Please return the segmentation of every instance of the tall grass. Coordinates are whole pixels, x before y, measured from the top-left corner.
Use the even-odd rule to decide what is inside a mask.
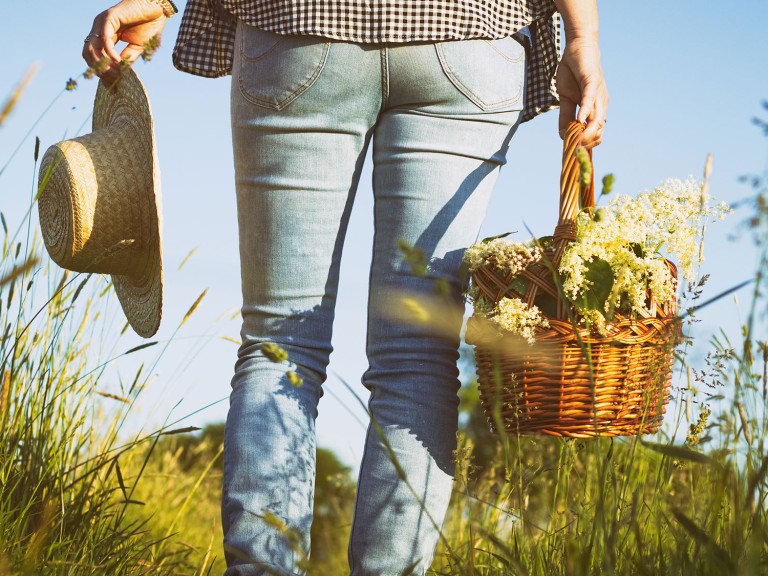
[[[115,322],[116,304],[106,277],[64,272],[48,264],[30,218],[37,190],[32,189],[27,217],[14,228],[2,216],[2,250],[0,254],[0,574],[160,574],[191,573],[188,550],[175,543],[171,533],[159,538],[149,527],[150,514],[136,515],[131,509],[144,507],[133,494],[152,447],[167,430],[139,438],[125,438],[125,420],[147,382],[142,366],[126,381],[110,368],[126,355],[138,353],[153,343],[128,349],[122,336],[128,327]],[[141,450],[145,457],[135,477],[126,477],[121,464]],[[21,86],[4,105],[2,118],[7,117],[21,94]],[[37,171],[39,142],[35,144],[33,170]]]
[[[494,449],[489,455],[487,433],[481,425],[469,426],[459,437],[457,486],[444,530],[447,544],[442,545],[430,573],[444,575],[717,575],[768,575],[768,346],[765,333],[765,277],[768,270],[768,176],[747,177],[755,193],[749,200],[752,212],[746,221],[761,254],[747,308],[747,318],[737,339],[720,330],[703,361],[693,362],[683,347],[678,358],[674,413],[667,415],[667,425],[655,436],[589,440],[512,436],[493,443]],[[688,322],[693,324],[704,280],[689,289]],[[464,408],[477,414],[480,408],[476,395],[466,394]]]
[[[442,537],[430,574],[471,576],[684,575],[755,575],[768,573],[768,336],[764,335],[765,277],[768,272],[768,180],[764,174],[747,178],[754,190],[748,224],[760,252],[745,323],[738,338],[719,333],[702,363],[680,354],[674,408],[664,429],[655,436],[589,440],[510,436],[501,441],[489,434],[474,387],[465,388],[462,406],[465,415],[457,452],[457,481]],[[221,435],[212,429],[193,442],[166,429],[140,438],[125,438],[124,423],[147,381],[143,367],[128,379],[107,380],[108,369],[126,355],[143,353],[143,347],[128,349],[114,324],[108,279],[53,270],[46,262],[28,218],[13,230],[2,216],[2,249],[0,261],[0,574],[201,574],[222,570],[218,519],[221,473]],[[353,493],[348,470],[327,455],[320,458],[310,575],[345,574],[344,560]],[[17,93],[2,110],[4,119],[18,98]],[[690,288],[696,298],[701,285]]]

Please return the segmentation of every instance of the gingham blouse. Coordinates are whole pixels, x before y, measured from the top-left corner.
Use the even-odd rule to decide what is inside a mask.
[[[337,40],[364,43],[458,40],[476,38],[494,39],[509,36],[525,28],[528,47],[527,90],[522,122],[559,104],[554,79],[559,58],[560,38],[560,20],[552,0],[226,0],[188,0],[173,54],[174,65],[180,70],[205,77],[219,77],[231,73],[237,19],[262,29],[284,34],[316,35]]]

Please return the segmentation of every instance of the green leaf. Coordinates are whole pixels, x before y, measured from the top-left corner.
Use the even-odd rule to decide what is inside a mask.
[[[127,355],[144,349],[150,347],[157,345],[159,343],[156,341],[152,341],[154,342],[150,342],[139,345],[130,349],[123,354],[123,355]]]
[[[602,182],[602,190],[601,195],[608,195],[612,191],[613,185],[615,181],[615,176],[611,172],[603,177]]]
[[[482,240],[481,243],[486,243],[496,239],[499,239],[504,238],[514,233],[515,232],[507,232],[493,236],[487,237]]]
[[[724,573],[734,573],[735,564],[728,552],[724,549],[702,528],[680,510],[676,508],[672,508],[672,513],[677,521],[697,543],[709,551],[714,559],[719,565],[719,569]]]
[[[277,363],[285,362],[288,358],[288,353],[283,348],[276,344],[271,342],[266,342],[261,344],[261,350],[265,356],[271,361]]]
[[[708,455],[690,449],[683,446],[652,443],[648,443],[641,441],[642,445],[651,450],[670,457],[689,461],[699,463],[714,465],[718,465],[717,460]]]
[[[614,275],[610,265],[607,261],[597,258],[587,263],[587,272],[585,277],[589,285],[580,295],[578,302],[584,309],[604,312],[606,302],[611,293],[614,282]]]
[[[551,236],[545,236],[537,238],[536,241],[537,244],[541,249],[546,250],[553,248],[554,242],[554,237],[550,235]]]
[[[186,427],[162,432],[161,431],[160,435],[166,435],[164,436],[173,435],[184,434],[194,432],[201,430],[199,427],[191,426]]]
[[[530,280],[522,276],[516,276],[505,288],[503,292],[505,296],[515,295],[520,297],[524,297],[530,285]]]
[[[126,502],[129,498],[125,485],[118,460],[116,458],[114,461],[115,466],[115,470],[119,486],[123,494],[124,499]]]
[[[641,243],[630,243],[629,246],[630,250],[639,258],[644,258],[646,254],[645,249]]]

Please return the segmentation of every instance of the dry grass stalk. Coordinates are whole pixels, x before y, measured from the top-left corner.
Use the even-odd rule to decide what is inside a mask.
[[[39,69],[39,65],[32,64],[22,79],[0,109],[0,125],[1,127],[17,104],[25,90]]]

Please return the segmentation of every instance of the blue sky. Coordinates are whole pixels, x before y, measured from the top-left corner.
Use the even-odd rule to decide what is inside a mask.
[[[715,157],[710,191],[719,198],[733,203],[750,193],[737,177],[765,169],[768,143],[751,121],[754,116],[768,116],[759,104],[768,97],[768,36],[765,32],[768,4],[763,0],[737,0],[733,2],[653,0],[641,3],[600,2],[603,64],[611,98],[604,144],[595,151],[595,174],[615,173],[617,192],[633,194],[671,177],[700,176],[707,152]],[[150,429],[171,411],[178,417],[227,396],[237,346],[224,338],[238,338],[238,322],[228,319],[239,308],[240,286],[228,110],[229,79],[206,80],[174,71],[169,58],[181,18],[171,19],[164,35],[164,44],[152,62],[136,64],[153,104],[163,187],[166,286],[164,322],[156,339],[167,339],[195,298],[207,287],[208,292],[195,316],[177,337],[156,369],[157,375],[132,422]],[[36,134],[45,146],[77,133],[90,113],[96,82],[81,80],[75,92],[63,94],[25,142],[23,136],[68,80],[85,70],[79,53],[94,16],[110,4],[96,1],[58,2],[43,0],[33,8],[21,2],[5,2],[0,11],[0,36],[5,57],[0,62],[0,98],[4,98],[34,61],[41,68],[13,115],[0,130],[0,166],[21,142],[23,149],[0,178],[0,208],[11,223],[18,223],[26,210],[34,171],[31,158]],[[367,364],[363,352],[365,307],[372,224],[369,164],[360,186],[345,249],[331,369],[318,420],[319,441],[354,465],[362,451],[361,411],[340,378],[365,397],[359,378]],[[556,111],[523,125],[513,142],[484,227],[484,236],[527,227],[539,234],[550,234],[556,218],[560,144]],[[747,212],[741,210],[725,225],[711,227],[707,242],[705,272],[711,273],[710,296],[750,276],[756,257],[747,235],[732,240]],[[739,309],[730,297],[704,313],[699,331],[701,351],[715,326],[738,329]],[[187,419],[190,426],[225,418],[225,401]],[[196,252],[181,271],[178,265],[193,248]],[[128,337],[125,348],[138,344]]]

